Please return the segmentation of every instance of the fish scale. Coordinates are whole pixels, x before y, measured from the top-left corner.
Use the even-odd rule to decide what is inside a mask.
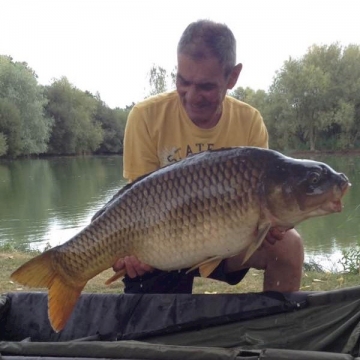
[[[260,246],[268,230],[273,226],[285,231],[308,218],[341,211],[341,199],[349,185],[349,181],[344,174],[337,173],[326,164],[309,160],[300,160],[287,157],[275,151],[251,147],[237,147],[225,149],[207,151],[187,158],[140,178],[122,189],[95,215],[90,224],[66,243],[48,250],[23,265],[12,274],[12,279],[24,285],[35,287],[47,287],[49,291],[49,318],[54,329],[58,331],[63,328],[88,280],[114,264],[117,259],[130,255],[136,256],[139,260],[156,268],[164,270],[199,268],[201,274],[207,276],[217,267],[221,259],[244,252],[243,262]],[[125,273],[121,272],[108,279],[109,283]]]

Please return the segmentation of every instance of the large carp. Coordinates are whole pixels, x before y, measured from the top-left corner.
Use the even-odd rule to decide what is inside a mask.
[[[222,259],[233,256],[244,250],[246,254],[244,262],[259,247],[271,227],[286,230],[308,218],[342,211],[341,199],[349,185],[346,175],[336,172],[326,164],[314,161],[293,159],[274,151],[252,147],[235,147],[200,153],[158,170],[124,187],[95,216],[89,225],[67,242],[51,249],[32,259],[16,270],[10,277],[18,282],[31,287],[45,287],[49,289],[48,303],[49,319],[54,330],[59,331],[63,328],[88,280],[114,264],[118,258],[133,254],[142,262],[163,270],[168,270],[199,267],[203,276],[209,275]],[[109,279],[108,283],[125,274],[120,273]]]

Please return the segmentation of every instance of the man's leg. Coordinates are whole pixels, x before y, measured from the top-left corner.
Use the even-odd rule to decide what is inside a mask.
[[[227,260],[226,270],[231,272],[245,268],[254,268],[264,270],[264,278],[263,291],[270,291],[290,292],[299,290],[301,282],[304,253],[302,239],[296,230],[293,229],[286,232],[282,240],[277,241],[274,245],[265,240],[262,245],[249,259],[245,264],[241,265],[242,255],[236,256]]]

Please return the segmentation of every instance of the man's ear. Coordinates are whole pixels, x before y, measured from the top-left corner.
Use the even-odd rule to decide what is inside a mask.
[[[240,73],[242,69],[242,64],[240,63],[235,66],[230,74],[227,86],[227,89],[232,89],[235,85],[239,77]]]

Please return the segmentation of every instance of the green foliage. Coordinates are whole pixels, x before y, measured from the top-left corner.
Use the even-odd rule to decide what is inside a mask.
[[[285,102],[287,106],[287,119],[286,124],[283,124],[283,131],[291,134],[294,130],[302,136],[304,140],[309,141],[311,150],[315,150],[315,145],[317,134],[319,116],[322,110],[322,100],[324,96],[325,89],[328,85],[328,77],[311,64],[307,65],[299,61],[291,59],[285,63],[283,69],[278,75],[277,79],[272,87],[272,91],[277,93],[279,100]]]
[[[229,93],[229,95],[239,100],[247,103],[259,110],[262,114],[266,110],[268,94],[263,90],[259,90],[255,91],[252,89],[248,87],[245,89],[241,87],[238,87],[233,91]]]
[[[29,244],[20,244],[7,243],[0,245],[0,252],[9,253],[20,252],[28,254],[30,254],[33,256],[40,254],[40,251],[31,249],[29,246]]]
[[[339,261],[339,262],[343,267],[344,271],[353,274],[360,274],[360,249],[357,245],[357,247],[348,249],[349,250],[342,250],[342,257]]]
[[[304,56],[298,59],[289,58],[276,73],[269,92],[240,87],[232,91],[230,95],[255,107],[261,112],[269,132],[270,147],[285,151],[295,149],[302,150],[351,149],[360,147],[360,45],[352,45],[343,47],[336,43],[322,46],[313,45]],[[124,130],[128,114],[134,104],[122,109],[111,109],[96,95],[77,89],[64,77],[45,87],[38,85],[36,73],[24,62],[14,62],[11,57],[0,55],[0,156],[13,157],[44,153],[53,154],[122,153]],[[153,65],[148,73],[149,95],[154,95],[175,87],[177,68],[173,69],[170,74],[161,66]]]
[[[321,264],[316,263],[313,259],[308,262],[304,262],[303,265],[303,270],[306,272],[314,272],[323,273],[325,272]]]
[[[43,95],[43,91],[42,87],[38,85],[35,72],[25,63],[13,62],[11,58],[6,56],[0,56],[0,98],[2,101],[2,115],[11,112],[9,118],[2,119],[3,126],[6,127],[5,133],[8,143],[8,150],[12,156],[44,153],[47,149],[47,144],[50,134],[52,123],[48,118],[44,117],[43,110],[46,100]],[[20,143],[18,138],[19,121],[20,119]],[[19,116],[15,114],[17,108]],[[8,109],[11,105],[12,109]]]
[[[48,116],[54,119],[55,125],[50,138],[49,147],[49,153],[56,154],[77,154],[90,153],[96,151],[103,140],[103,131],[99,122],[95,121],[95,116],[98,100],[88,93],[85,93],[77,89],[64,77],[59,80],[55,80],[51,85],[46,88],[46,95],[49,101],[46,107],[46,112]]]
[[[21,154],[21,117],[20,112],[16,106],[12,102],[5,98],[0,99],[0,132],[2,135],[6,146],[6,150],[3,146],[3,153],[0,149],[0,156],[4,155],[8,155],[10,157],[15,157]]]
[[[290,58],[277,73],[269,92],[268,105],[266,112],[266,120],[268,125],[271,142],[282,149],[298,147],[304,145],[311,150],[321,148],[331,143],[334,149],[350,148],[359,141],[360,130],[360,118],[358,110],[360,102],[360,46],[351,46],[344,49],[336,43],[329,46],[312,46],[302,58],[296,60]]]
[[[103,140],[100,146],[97,151],[99,153],[121,153],[123,148],[123,141],[125,126],[127,118],[130,108],[126,110],[122,109],[117,109],[113,110],[106,106],[107,105],[100,101],[98,103],[97,110],[95,115],[95,119],[101,124],[103,131]]]

